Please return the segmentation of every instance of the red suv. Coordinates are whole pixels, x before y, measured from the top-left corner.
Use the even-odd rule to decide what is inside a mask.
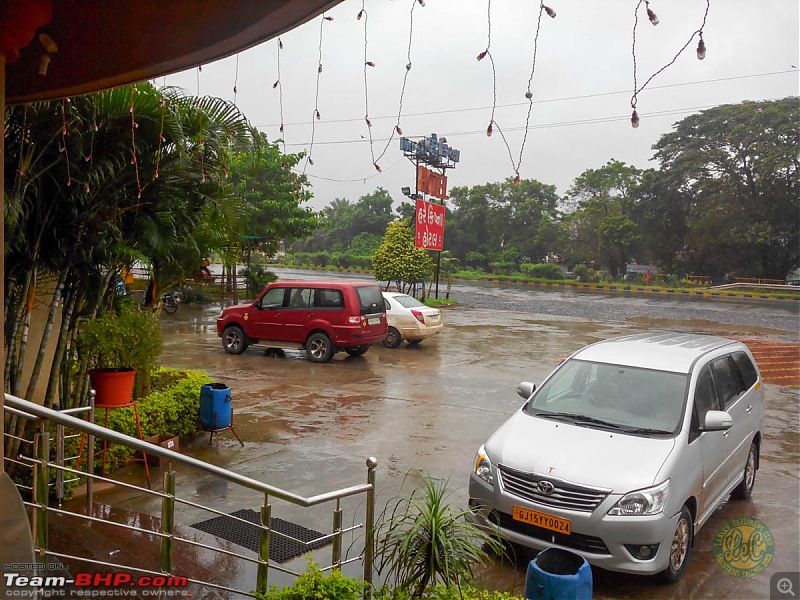
[[[283,281],[269,284],[252,304],[225,307],[217,320],[217,331],[226,353],[241,354],[251,344],[261,344],[270,347],[304,347],[308,357],[312,362],[328,362],[337,351],[343,350],[352,356],[360,356],[368,350],[370,345],[382,342],[388,333],[384,301],[379,286],[373,283],[353,281]]]

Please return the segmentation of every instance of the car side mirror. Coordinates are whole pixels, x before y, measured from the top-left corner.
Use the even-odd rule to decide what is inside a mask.
[[[719,411],[711,410],[706,413],[704,420],[703,427],[703,431],[724,431],[730,429],[733,424],[733,420],[730,414],[725,411]]]
[[[516,387],[517,394],[526,400],[528,400],[535,390],[536,388],[536,384],[529,382],[522,382]]]

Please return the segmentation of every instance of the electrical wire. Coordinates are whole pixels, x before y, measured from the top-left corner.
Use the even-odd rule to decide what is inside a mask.
[[[744,75],[662,85],[658,86],[648,86],[649,90],[665,89],[722,82],[796,73],[796,69],[773,72]],[[533,100],[533,104],[538,104],[596,98],[625,94],[630,94],[630,89],[606,92],[601,92],[572,96],[567,96],[549,99]],[[405,113],[404,118],[413,117],[439,115],[490,109],[490,106],[479,106],[477,107],[467,107],[434,111],[426,111],[414,113]],[[364,118],[349,118],[343,119],[326,120],[325,124],[356,122],[362,122]],[[498,104],[496,108],[511,108],[530,105],[528,101],[505,104]],[[387,119],[395,119],[394,115],[370,117],[372,120]],[[312,124],[310,121],[305,121],[286,124],[295,126]],[[257,128],[276,127],[275,123],[266,125],[256,125]]]

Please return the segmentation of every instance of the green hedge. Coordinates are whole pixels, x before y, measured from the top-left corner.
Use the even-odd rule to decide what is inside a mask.
[[[266,594],[257,594],[257,600],[362,600],[365,581],[345,577],[337,569],[326,574],[314,563],[313,559],[309,559],[308,569],[297,578],[292,585],[279,589],[274,585]],[[429,587],[423,596],[423,600],[524,600],[520,597],[504,592],[495,592],[463,584],[459,587],[455,586],[448,588],[443,585]],[[411,594],[402,590],[383,587],[373,592],[373,600],[412,600]]]
[[[196,431],[199,414],[200,389],[203,385],[214,381],[203,371],[182,370],[167,368],[155,368],[151,375],[151,393],[137,402],[143,438],[158,435],[183,436],[192,434]],[[108,427],[132,437],[138,437],[133,407],[127,407],[108,411]],[[134,454],[133,450],[122,445],[114,444],[109,447],[107,460],[126,461]],[[104,421],[104,409],[96,409],[95,414],[95,422],[101,425]],[[100,464],[98,459],[96,466]]]

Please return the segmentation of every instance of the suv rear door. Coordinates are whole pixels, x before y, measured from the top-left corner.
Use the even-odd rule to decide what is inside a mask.
[[[387,329],[386,320],[385,303],[379,286],[375,285],[364,285],[355,287],[356,294],[359,305],[360,314],[366,317],[367,325],[364,332],[367,335],[377,335],[381,333],[385,334]]]

